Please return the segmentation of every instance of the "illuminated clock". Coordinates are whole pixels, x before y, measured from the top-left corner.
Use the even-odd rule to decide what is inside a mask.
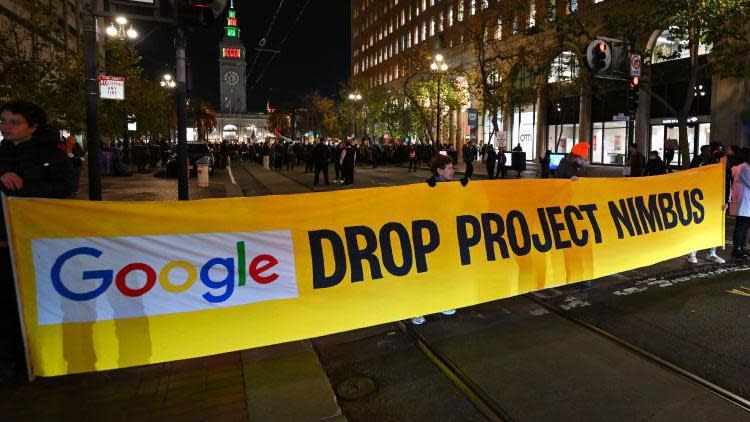
[[[224,81],[229,85],[236,85],[239,81],[239,76],[237,72],[231,71],[229,71],[224,74]]]

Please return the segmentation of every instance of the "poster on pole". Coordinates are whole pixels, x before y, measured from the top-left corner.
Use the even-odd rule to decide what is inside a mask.
[[[119,100],[125,100],[125,78],[121,77],[101,75],[99,78],[100,92],[100,98],[104,99]]]

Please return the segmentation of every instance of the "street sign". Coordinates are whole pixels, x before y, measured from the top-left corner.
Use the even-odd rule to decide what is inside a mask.
[[[125,79],[122,77],[118,77],[102,75],[99,77],[100,93],[100,98],[104,99],[121,100],[125,100]]]
[[[630,121],[631,119],[631,117],[622,113],[617,114],[619,115],[614,115],[613,117],[613,121]]]
[[[641,70],[642,60],[641,55],[635,54],[630,54],[630,77],[641,77]]]

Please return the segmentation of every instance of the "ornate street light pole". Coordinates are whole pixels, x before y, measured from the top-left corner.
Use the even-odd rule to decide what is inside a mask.
[[[355,108],[357,112],[354,119],[353,120],[353,135],[356,140],[357,133],[356,135],[357,129],[357,121],[359,109],[358,103],[362,100],[362,95],[357,92],[353,92],[349,94],[348,98],[356,104]]]
[[[176,83],[171,75],[167,73],[163,75],[162,79],[159,85],[167,89],[172,89],[176,87]],[[168,131],[167,133],[170,144],[172,140],[171,131],[171,125],[169,112],[168,110],[167,117],[167,125]]]
[[[438,78],[437,95],[437,122],[436,139],[436,143],[440,143],[441,135],[441,85],[443,73],[445,73],[448,69],[448,65],[444,62],[444,58],[441,54],[437,54],[434,59],[434,60],[430,66],[431,70],[436,73]]]

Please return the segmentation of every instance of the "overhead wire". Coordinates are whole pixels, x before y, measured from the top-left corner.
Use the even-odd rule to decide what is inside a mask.
[[[266,65],[262,72],[255,81],[251,87],[250,92],[251,94],[255,88],[262,79],[266,72],[270,67],[277,55],[280,54],[286,42],[294,30],[307,8],[311,1],[312,0],[307,0],[303,7],[301,9],[286,35],[279,45],[279,52],[273,55]]]
[[[258,44],[260,48],[264,47],[276,21],[284,4],[285,0],[280,0],[279,4],[277,8],[269,26],[265,34],[261,39]],[[248,79],[252,73],[257,62],[259,57],[262,53],[260,50],[257,55],[255,53],[250,69],[246,74],[245,79],[246,84]]]

